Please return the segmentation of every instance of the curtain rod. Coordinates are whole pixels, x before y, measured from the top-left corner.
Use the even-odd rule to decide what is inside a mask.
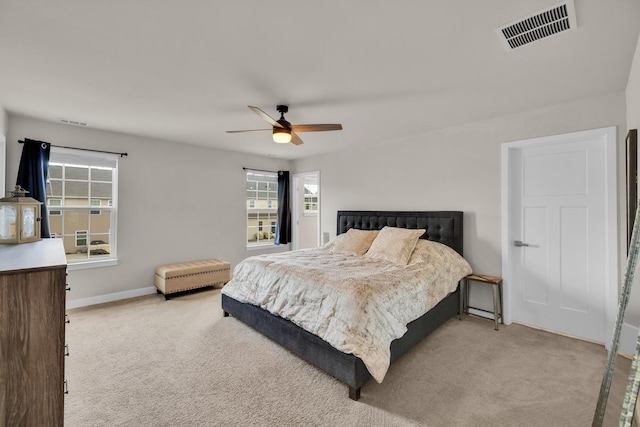
[[[274,171],[261,169],[246,167],[241,168],[246,171],[248,170],[255,171],[263,172],[274,173],[278,173],[278,171]]]
[[[86,151],[95,152],[120,155],[119,156],[121,157],[126,156],[128,156],[128,153],[124,152],[126,153],[108,151],[92,149],[63,146],[48,143],[53,147],[79,150]],[[17,141],[22,144],[25,142],[22,140]]]

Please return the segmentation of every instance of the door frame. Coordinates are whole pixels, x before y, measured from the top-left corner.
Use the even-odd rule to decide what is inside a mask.
[[[321,180],[320,171],[309,171],[292,174],[292,186],[293,190],[292,207],[292,250],[295,250],[299,248],[299,220],[300,216],[304,215],[304,212],[300,212],[299,205],[299,193],[296,187],[303,181],[305,176],[310,175],[316,175],[318,184],[318,202],[317,225],[317,244],[320,245],[322,241],[321,238],[321,201],[322,197],[321,186]]]
[[[6,137],[0,132],[0,198],[4,198],[10,194],[5,194],[6,189],[5,182],[5,176],[6,172],[5,170],[7,161],[6,160]]]
[[[510,285],[513,276],[511,259],[515,254],[514,247],[509,243],[513,241],[510,214],[513,209],[512,189],[510,177],[513,172],[512,160],[514,151],[527,147],[547,145],[586,139],[602,138],[605,145],[605,197],[606,201],[605,212],[605,246],[606,256],[604,262],[604,275],[607,279],[605,297],[605,339],[604,344],[608,349],[611,339],[613,322],[617,313],[618,297],[618,255],[619,237],[618,233],[617,160],[617,131],[616,126],[602,128],[503,143],[501,149],[501,175],[502,271],[504,286],[505,311],[504,315],[505,323],[510,324],[512,318]]]

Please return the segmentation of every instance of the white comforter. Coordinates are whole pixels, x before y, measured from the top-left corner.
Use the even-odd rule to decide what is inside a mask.
[[[393,340],[402,337],[407,330],[406,325],[425,313],[456,288],[459,280],[472,272],[469,264],[453,250],[442,244],[420,240],[407,266],[400,266],[390,262],[365,257],[333,253],[329,244],[319,248],[250,257],[238,264],[234,270],[232,280],[224,286],[222,293],[240,302],[253,304],[290,321],[321,338],[340,351],[353,354],[362,359],[372,376],[379,382],[383,380],[390,363],[390,345]]]

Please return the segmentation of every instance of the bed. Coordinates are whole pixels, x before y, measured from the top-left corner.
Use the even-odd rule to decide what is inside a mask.
[[[356,356],[350,352],[341,351],[318,336],[282,317],[273,314],[257,305],[239,301],[226,294],[224,288],[222,298],[222,306],[225,316],[232,315],[243,322],[282,345],[297,355],[348,385],[348,397],[354,400],[359,399],[361,387],[373,377],[362,358]],[[386,226],[411,230],[422,229],[427,230],[420,238],[441,243],[451,248],[462,256],[463,227],[463,213],[455,211],[426,211],[416,212],[394,211],[337,211],[337,231],[338,237],[352,229],[360,230],[383,230]],[[407,323],[404,335],[390,342],[388,365],[394,361],[449,319],[460,312],[460,292],[456,282],[452,291],[424,314]]]

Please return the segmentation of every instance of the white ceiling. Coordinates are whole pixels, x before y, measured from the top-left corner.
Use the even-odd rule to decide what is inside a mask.
[[[578,28],[508,52],[499,40],[494,29],[560,2],[556,0],[366,0],[291,1],[281,0],[199,1],[139,0],[0,0],[0,103],[9,113],[57,122],[59,118],[87,123],[89,127],[179,142],[292,159],[351,148],[376,145],[446,127],[618,91],[624,91],[640,27],[640,2],[636,0],[575,0]],[[264,128],[265,123],[246,107],[253,104],[277,119],[276,105],[282,103],[291,106],[286,118],[293,123],[343,123],[343,131],[299,134],[306,143],[300,146],[273,143],[269,132],[227,135],[226,130]]]

